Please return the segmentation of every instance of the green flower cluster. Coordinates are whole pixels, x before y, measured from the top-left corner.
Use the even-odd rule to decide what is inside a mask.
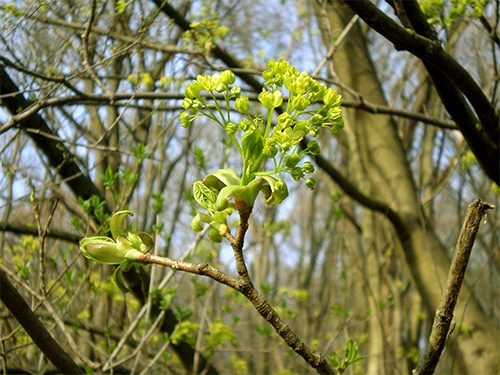
[[[234,84],[236,79],[233,73],[227,70],[219,74],[207,75],[200,75],[185,88],[185,98],[182,103],[184,110],[180,115],[181,124],[188,128],[196,117],[203,116],[212,119],[224,129],[230,140],[242,157],[243,168],[240,174],[228,169],[217,171],[208,176],[203,183],[194,183],[194,196],[206,197],[210,194],[200,193],[203,184],[212,194],[210,206],[205,198],[202,205],[197,198],[198,203],[209,212],[210,217],[199,215],[194,219],[193,229],[201,230],[201,221],[208,223],[222,236],[227,225],[225,219],[230,213],[222,214],[223,218],[216,214],[228,209],[242,211],[251,209],[259,192],[264,192],[267,204],[277,204],[287,197],[288,191],[281,175],[289,173],[295,181],[304,180],[307,187],[314,188],[316,181],[309,176],[314,170],[314,166],[309,161],[301,162],[307,155],[318,155],[321,151],[318,142],[311,140],[305,149],[300,146],[306,136],[317,137],[324,127],[336,135],[344,125],[341,110],[341,96],[334,90],[317,81],[304,72],[300,72],[283,59],[269,61],[263,75],[265,86],[257,99],[265,109],[262,114],[252,115],[249,96],[242,95],[242,89]],[[234,203],[228,202],[230,197],[234,197]],[[208,95],[200,94],[208,91]],[[234,109],[238,113],[235,117]],[[283,93],[287,94],[285,99]]]

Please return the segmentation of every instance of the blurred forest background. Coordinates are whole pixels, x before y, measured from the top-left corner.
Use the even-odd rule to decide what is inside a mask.
[[[499,189],[499,0],[353,2],[302,0],[208,1],[114,0],[0,1],[0,163],[0,271],[15,287],[58,343],[88,372],[139,373],[302,374],[314,371],[282,341],[241,295],[209,279],[156,266],[141,267],[126,276],[132,293],[122,294],[110,277],[115,267],[88,262],[77,248],[80,237],[106,233],[109,216],[119,209],[133,210],[132,228],[155,234],[156,254],[210,264],[232,275],[236,272],[229,245],[216,245],[191,230],[190,221],[196,208],[191,192],[192,182],[223,166],[238,167],[221,130],[206,119],[199,118],[189,130],[182,127],[179,120],[184,87],[198,75],[231,69],[248,95],[255,99],[264,82],[260,76],[268,60],[282,57],[343,95],[344,128],[338,136],[324,133],[320,140],[323,152],[315,161],[317,186],[313,191],[292,182],[289,197],[280,206],[267,206],[259,198],[244,249],[254,283],[303,341],[329,358],[334,352],[341,356],[348,340],[354,340],[366,358],[345,370],[351,374],[409,374],[425,347],[467,205],[478,197],[494,205],[479,232],[455,314],[455,327],[436,372],[441,373],[499,373],[500,194]],[[0,361],[3,373],[51,373],[53,367],[2,303],[0,307]]]

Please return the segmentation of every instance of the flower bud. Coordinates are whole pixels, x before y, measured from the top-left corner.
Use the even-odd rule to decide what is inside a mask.
[[[305,110],[310,103],[309,99],[308,99],[304,96],[294,96],[291,101],[291,104],[292,108],[298,111],[302,111]]]
[[[317,113],[310,118],[311,125],[314,127],[321,127],[324,121],[324,117],[321,114]]]
[[[194,101],[192,100],[194,99],[186,98],[182,101],[181,105],[185,110],[189,110],[193,108]]]
[[[277,128],[278,130],[282,130],[292,126],[294,123],[294,121],[290,114],[288,112],[284,112],[278,116],[278,123]]]
[[[238,112],[242,113],[246,113],[248,112],[250,107],[249,102],[249,98],[245,96],[241,97],[238,97],[235,102],[235,108]]]
[[[230,85],[234,83],[235,81],[235,75],[229,70],[224,70],[220,75],[221,82],[226,85]]]
[[[295,181],[299,181],[300,179],[304,177],[304,173],[301,167],[296,167],[292,169],[290,173],[292,177]]]
[[[201,86],[196,82],[191,82],[186,88],[184,92],[185,97],[189,99],[194,99],[198,97],[201,89]]]
[[[274,145],[265,145],[264,150],[263,148],[263,153],[266,158],[273,158],[277,155],[278,151],[278,148]]]
[[[230,97],[232,98],[236,98],[240,96],[242,91],[240,87],[236,86],[233,86],[230,91]]]
[[[302,167],[304,173],[313,173],[315,169],[312,163],[310,162],[305,162]]]
[[[285,166],[289,168],[294,168],[299,163],[300,159],[301,159],[299,155],[295,154],[291,154],[293,155],[286,156],[285,161]]]
[[[258,99],[262,104],[265,108],[272,109],[279,107],[282,104],[283,100],[281,95],[281,91],[276,91],[272,92],[268,91],[264,88],[261,93],[258,95]]]
[[[316,180],[313,178],[308,178],[306,181],[306,187],[308,187],[310,189],[314,189],[314,188],[316,184]]]
[[[246,120],[243,120],[239,122],[239,128],[244,131],[246,131],[251,128],[252,124],[250,121]]]
[[[214,90],[220,83],[220,76],[219,74],[215,74],[211,76],[207,75],[198,75],[196,81],[199,85],[202,90],[205,90],[209,91]]]
[[[336,106],[340,106],[342,97],[339,95],[335,89],[328,88],[326,91],[325,95],[323,100],[326,105],[331,107]]]
[[[190,115],[186,112],[181,112],[180,115],[180,119],[182,127],[186,128],[190,128],[189,127],[191,123]]]
[[[237,130],[238,129],[237,125],[232,122],[228,122],[225,128],[226,133],[229,135],[230,135],[234,134]]]
[[[312,155],[318,155],[322,152],[321,151],[320,147],[317,141],[310,141],[307,146],[307,151]]]

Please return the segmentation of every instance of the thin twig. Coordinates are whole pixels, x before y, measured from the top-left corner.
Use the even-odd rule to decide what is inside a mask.
[[[359,18],[359,15],[354,15],[347,25],[346,25],[341,33],[335,41],[329,50],[326,55],[311,74],[311,76],[316,76],[321,70],[328,60],[330,60],[338,47],[343,41],[356,22]]]
[[[240,212],[240,221],[236,237],[233,237],[229,232],[225,234],[225,237],[232,246],[239,278],[238,280],[215,268],[206,263],[201,263],[197,264],[184,261],[161,257],[148,253],[136,260],[144,264],[158,264],[178,270],[208,277],[216,281],[228,286],[244,295],[252,304],[257,311],[275,330],[280,335],[287,345],[291,348],[298,354],[312,367],[320,374],[337,374],[323,355],[310,349],[291,329],[259,291],[254,287],[245,262],[243,252],[244,240],[248,227],[248,221],[252,210],[244,212]]]
[[[455,250],[450,268],[446,285],[441,302],[436,312],[434,321],[427,348],[423,356],[421,357],[417,366],[412,373],[414,375],[433,374],[445,345],[452,324],[453,314],[464,278],[469,259],[479,226],[483,217],[487,209],[493,209],[495,206],[477,199],[468,206],[467,212]]]

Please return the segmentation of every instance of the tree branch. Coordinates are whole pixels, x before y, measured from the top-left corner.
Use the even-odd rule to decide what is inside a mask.
[[[24,130],[33,129],[37,132],[27,131],[38,148],[47,156],[51,165],[58,174],[64,178],[69,187],[76,196],[80,196],[84,199],[89,199],[92,195],[96,195],[103,199],[99,191],[90,178],[84,175],[76,163],[75,158],[65,146],[62,140],[54,134],[42,117],[35,112],[21,121],[21,126]],[[33,104],[25,99],[5,70],[4,66],[0,64],[0,95],[2,102],[7,108],[11,114],[15,115],[19,109],[26,110]],[[142,284],[149,285],[150,279],[144,270],[140,269],[139,278],[136,272],[123,273],[136,297],[143,305],[145,302],[143,294]],[[188,371],[192,371],[192,366],[194,354],[194,348],[185,342],[181,342],[172,346],[175,351]],[[178,322],[173,312],[169,309],[166,313],[166,318],[162,326],[163,331],[170,329],[170,334]],[[216,368],[209,364],[207,373],[214,374],[219,373]],[[159,303],[155,303],[153,309],[157,314],[160,310]],[[206,360],[203,356],[201,364],[205,369]]]
[[[233,278],[221,271],[205,263],[197,264],[158,256],[147,253],[136,260],[144,264],[150,264],[152,263],[169,267],[174,269],[208,277],[233,289],[239,292],[243,295],[250,301],[257,311],[276,331],[280,335],[287,345],[303,358],[306,362],[320,374],[336,375],[337,373],[322,354],[311,350],[291,329],[283,320],[270,304],[254,286],[249,275],[243,253],[244,240],[248,227],[248,222],[251,212],[240,212],[240,222],[237,235],[234,238],[230,233],[226,233],[225,237],[232,246],[239,279],[237,280]]]
[[[170,18],[183,30],[186,31],[191,29],[190,23],[174,8],[165,0],[153,0],[160,10],[166,14]],[[222,61],[223,61],[226,66],[230,68],[243,68],[239,61],[226,51],[214,43],[211,52],[215,56]],[[242,71],[237,75],[257,92],[260,92],[262,88],[262,83],[255,79],[252,75]]]
[[[82,374],[84,373],[63,348],[59,345],[42,324],[26,302],[9,280],[4,272],[0,269],[0,299],[5,305],[38,347],[57,369],[63,373],[70,374]]]
[[[55,135],[41,116],[36,113],[32,113],[20,122],[22,128],[30,128],[35,129],[41,133],[29,132],[28,134],[38,148],[44,152],[48,159],[51,166],[64,178],[75,195],[87,200],[93,195],[100,196],[100,192],[90,179],[85,176],[75,161],[75,157],[65,146],[63,142],[51,137],[47,137],[41,134]],[[8,75],[3,65],[0,64],[0,92],[1,102],[13,116],[22,111],[24,111],[31,107],[32,103],[25,99],[23,95]]]
[[[462,65],[461,65],[441,47],[440,43],[436,40],[428,39],[431,35],[427,33],[423,36],[418,34],[418,30],[423,30],[424,26],[415,27],[416,31],[404,29],[369,1],[361,1],[345,0],[346,4],[372,28],[393,43],[397,50],[406,50],[422,60],[425,64],[436,86],[446,108],[459,127],[480,164],[491,179],[500,185],[500,162],[498,156],[499,145],[498,136],[500,130],[499,117],[495,109],[477,83]],[[480,121],[483,133],[476,128],[476,119],[462,95],[462,92],[467,97]],[[411,20],[410,8],[412,1],[408,7],[404,1],[406,14]],[[413,15],[413,23],[421,22],[421,17]]]
[[[111,95],[105,94],[79,94],[38,100],[23,111],[19,113],[14,114],[8,122],[0,126],[0,134],[5,132],[23,122],[42,109],[50,107],[57,107],[65,105],[93,105],[104,104],[123,107],[132,107],[131,100],[183,100],[185,96],[179,92],[161,92],[146,91],[133,93],[123,92],[118,92]],[[440,128],[454,130],[459,130],[454,122],[442,120],[407,110],[394,108],[369,102],[362,98],[356,101],[346,100],[342,100],[342,107],[359,109],[374,114],[385,114],[415,120],[427,124],[436,126]],[[163,108],[160,106],[153,106],[141,105],[137,108],[147,109],[166,110],[179,110],[183,107],[173,107]],[[257,94],[248,95],[251,101],[258,101]],[[208,100],[214,98],[208,94],[204,95]],[[63,141],[56,136],[52,136],[55,141]],[[222,95],[216,95],[216,99],[223,99]],[[40,129],[30,129],[41,134]],[[49,136],[47,132],[42,134]]]
[[[240,212],[240,221],[236,238],[232,238],[231,234],[226,234],[226,237],[232,246],[238,273],[240,277],[238,284],[238,291],[246,297],[252,304],[258,312],[275,330],[280,335],[287,345],[303,358],[306,362],[320,374],[335,374],[337,373],[322,354],[312,350],[298,337],[262,295],[254,286],[249,275],[243,253],[244,240],[248,227],[248,222],[251,212]]]
[[[441,302],[436,312],[434,321],[427,348],[424,354],[420,359],[416,368],[412,373],[414,375],[433,374],[434,372],[446,342],[447,337],[452,333],[449,330],[453,318],[453,314],[464,278],[473,245],[482,219],[487,209],[493,209],[495,206],[477,199],[468,206],[466,215],[455,250]]]

